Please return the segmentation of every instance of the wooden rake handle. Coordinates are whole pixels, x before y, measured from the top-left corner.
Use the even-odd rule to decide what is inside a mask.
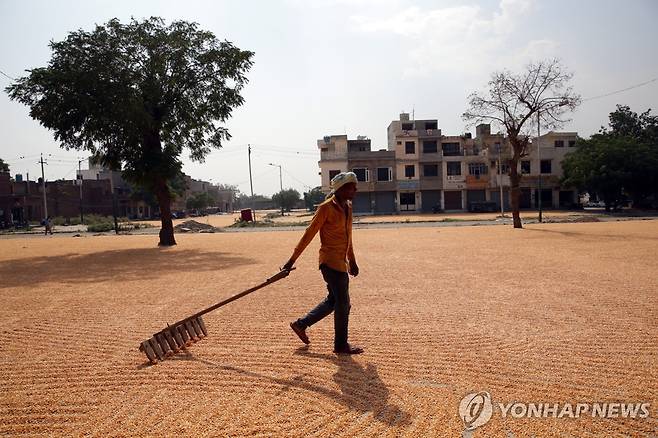
[[[291,271],[296,269],[294,266],[290,269],[283,269],[278,273],[270,277],[260,284],[237,294],[230,297],[207,308],[200,311],[195,314],[177,322],[171,326],[177,326],[186,322],[197,318],[229,303],[247,295],[273,283],[286,277],[290,274]]]

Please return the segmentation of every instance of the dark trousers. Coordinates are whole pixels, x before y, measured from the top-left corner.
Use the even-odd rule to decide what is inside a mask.
[[[326,298],[314,308],[304,317],[297,321],[301,327],[306,328],[314,324],[330,314],[334,311],[335,347],[342,347],[347,344],[348,330],[348,324],[350,308],[349,287],[349,278],[348,273],[334,270],[323,264],[320,268],[324,279],[327,284],[328,294]]]

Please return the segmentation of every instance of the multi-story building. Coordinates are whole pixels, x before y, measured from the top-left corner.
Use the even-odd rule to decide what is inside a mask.
[[[509,210],[509,161],[512,152],[508,140],[500,133],[491,133],[490,124],[477,125],[475,138],[469,133],[457,136],[443,136],[436,119],[410,120],[408,113],[403,113],[388,125],[388,147],[373,152],[370,139],[360,136],[355,140],[349,140],[346,135],[327,136],[317,142],[322,155],[319,163],[323,191],[328,192],[330,179],[339,172],[354,171],[358,179],[358,191],[354,201],[354,212],[359,213],[426,212],[440,210],[467,210],[479,203],[487,202],[500,208],[501,197],[505,208]],[[523,176],[521,180],[521,208],[536,207],[539,199],[538,188],[541,174],[542,204],[544,208],[570,207],[577,203],[576,191],[559,187],[559,180],[562,174],[561,162],[565,155],[575,144],[577,133],[571,132],[560,133],[550,132],[531,142],[528,155],[519,162],[519,170]]]

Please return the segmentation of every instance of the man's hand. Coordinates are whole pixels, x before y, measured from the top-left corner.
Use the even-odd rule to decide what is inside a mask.
[[[294,264],[295,260],[291,259],[289,259],[284,265],[281,269],[282,270],[291,270]]]
[[[356,262],[357,261],[350,261],[349,264],[349,273],[353,276],[355,277],[358,276],[359,272],[359,268]]]

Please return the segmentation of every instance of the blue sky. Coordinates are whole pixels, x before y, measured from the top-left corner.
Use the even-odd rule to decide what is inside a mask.
[[[150,16],[194,21],[217,36],[256,53],[244,95],[245,101],[227,125],[233,137],[223,150],[213,152],[202,165],[185,160],[184,171],[195,178],[238,185],[243,192],[249,192],[246,144],[253,145],[254,192],[269,195],[279,190],[278,170],[267,163],[283,165],[283,185],[302,191],[319,183],[316,140],[327,134],[368,135],[377,149],[386,147],[386,127],[402,111],[415,111],[416,118],[437,118],[445,135],[457,135],[468,130],[461,118],[469,93],[483,88],[492,72],[501,69],[520,70],[528,61],[557,56],[574,73],[573,88],[586,99],[658,78],[658,26],[658,2],[649,0],[611,1],[549,1],[527,0],[478,1],[334,0],[240,1],[0,1],[0,69],[9,76],[20,77],[26,69],[47,65],[50,55],[48,40],[62,40],[71,29],[88,28],[116,17],[123,21]],[[30,172],[30,179],[39,176],[38,153],[50,154],[46,174],[47,180],[75,176],[76,158],[87,154],[60,149],[48,131],[29,118],[27,109],[0,92],[1,157],[10,163],[12,174]],[[585,101],[564,128],[587,138],[605,123],[618,102],[640,112],[658,103],[658,80],[643,86],[611,96]],[[0,75],[2,89],[11,81]]]

